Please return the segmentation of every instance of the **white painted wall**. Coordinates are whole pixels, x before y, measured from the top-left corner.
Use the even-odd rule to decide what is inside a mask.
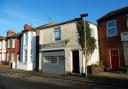
[[[20,49],[21,47],[20,52],[20,60],[17,65],[17,69],[28,70],[34,70],[36,66],[36,32],[32,31],[28,31],[28,32],[23,33],[22,37],[21,38],[21,45]],[[27,52],[27,60],[25,63],[25,49]],[[25,39],[27,38],[28,40],[26,45],[25,43]],[[28,34],[26,37],[26,33]]]
[[[98,37],[97,26],[93,24],[90,23],[89,26],[92,30],[92,35],[96,40],[96,50],[95,48],[94,52],[91,57],[89,61],[88,60],[88,65],[95,64],[99,62],[99,50],[98,41]]]
[[[61,41],[66,40],[68,40],[68,42],[65,48],[65,59],[66,57],[65,61],[66,65],[65,63],[66,67],[64,68],[66,68],[66,72],[72,72],[73,68],[72,54],[72,50],[79,50],[79,56],[80,60],[79,58],[80,68],[80,73],[85,73],[85,60],[86,59],[82,58],[82,52],[80,50],[80,46],[78,42],[78,38],[77,27],[75,22],[71,22],[73,23],[69,23],[61,25]],[[56,43],[54,40],[54,28],[56,27],[51,27],[49,28],[48,28],[40,30],[39,40],[39,44],[41,45],[45,44]],[[92,30],[92,34],[95,38],[96,40],[97,48],[92,55],[92,56],[89,62],[88,61],[88,65],[95,64],[98,62],[99,62],[99,57],[98,42],[98,38],[97,29],[96,25],[89,23],[89,25]],[[41,58],[40,56],[39,58],[40,62],[41,62]],[[41,57],[41,52],[40,50],[40,55]],[[41,63],[39,64],[41,67]],[[41,68],[40,66],[39,68]]]
[[[92,29],[91,33],[92,31],[92,35],[96,40],[96,48],[93,53],[90,59],[88,60],[87,65],[98,64],[99,64],[99,60],[100,62],[99,57],[99,52],[98,39],[98,35],[97,26],[91,23],[89,23],[89,27]],[[81,65],[80,69],[81,68],[84,70],[80,70],[80,73],[82,73],[82,72],[85,73],[85,59],[83,55],[83,59],[82,61],[82,56],[80,56],[81,61],[80,62],[80,67]],[[81,51],[80,51],[80,53],[83,53]],[[83,54],[81,54],[79,54],[81,55]]]

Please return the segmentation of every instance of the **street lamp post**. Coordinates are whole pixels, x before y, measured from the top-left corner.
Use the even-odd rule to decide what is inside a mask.
[[[87,60],[86,47],[86,20],[83,18],[89,15],[87,14],[81,14],[80,16],[84,22],[84,34],[85,42],[84,40],[85,44],[85,75],[87,78]]]

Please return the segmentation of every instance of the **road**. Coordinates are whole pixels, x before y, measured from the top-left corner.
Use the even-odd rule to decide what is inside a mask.
[[[68,80],[57,79],[49,78],[44,78],[46,77],[41,78],[37,76],[27,77],[15,79],[16,78],[6,77],[0,76],[0,89],[128,89],[128,88],[124,87],[124,88],[122,87],[109,85],[93,83],[84,82],[80,82]]]
[[[124,86],[128,84],[127,81],[121,80],[123,81],[119,80],[111,79],[112,80],[103,78],[101,78],[96,79],[92,78],[96,81],[94,82],[84,81],[72,80],[71,77],[67,77],[70,79],[56,78],[43,76],[31,75],[27,71],[27,73],[23,71],[17,71],[7,70],[9,71],[5,70],[0,70],[0,89],[128,89],[128,87],[126,86]],[[67,76],[62,76],[65,77]],[[82,79],[84,78],[83,76]],[[123,83],[124,85],[122,85]]]
[[[36,77],[28,77],[20,79],[8,78],[10,77],[6,78],[8,77],[0,77],[0,89],[94,89],[92,88],[96,85],[92,84],[88,84],[88,83],[86,84],[83,82],[84,83],[72,81],[66,80],[57,79],[47,78],[39,78],[35,76]]]

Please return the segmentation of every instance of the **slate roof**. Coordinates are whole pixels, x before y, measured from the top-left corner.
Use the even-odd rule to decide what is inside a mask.
[[[105,15],[97,20],[97,22],[100,22],[101,21],[109,18],[112,17],[123,14],[128,14],[128,6],[126,7],[124,7],[110,12]]]

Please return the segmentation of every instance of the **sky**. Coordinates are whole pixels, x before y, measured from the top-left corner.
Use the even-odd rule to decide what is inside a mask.
[[[80,17],[80,14],[83,13],[88,13],[88,17],[86,17],[87,20],[96,24],[96,20],[104,15],[109,12],[113,10],[118,9],[123,7],[128,6],[128,0],[0,0],[0,35],[1,35],[5,36],[7,31],[10,30],[12,30],[16,32],[21,32],[23,29],[24,24],[29,24],[35,27],[52,22],[61,22],[69,20],[75,18]]]

